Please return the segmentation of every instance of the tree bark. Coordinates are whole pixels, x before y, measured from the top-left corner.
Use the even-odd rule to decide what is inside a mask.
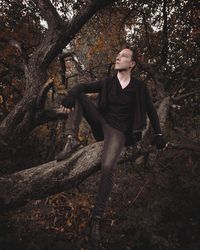
[[[0,138],[4,141],[11,145],[15,142],[19,143],[20,140],[29,134],[32,129],[41,123],[37,121],[38,117],[38,112],[42,114],[44,106],[38,106],[37,103],[38,103],[37,99],[43,86],[47,79],[47,70],[51,62],[75,36],[84,25],[97,11],[110,4],[115,0],[107,0],[97,1],[99,0],[88,1],[87,5],[83,6],[82,10],[69,22],[62,20],[57,11],[49,0],[33,0],[44,18],[48,24],[48,28],[44,34],[44,38],[40,44],[35,50],[31,56],[27,54],[27,58],[24,61],[24,68],[26,83],[26,89],[24,97],[21,100],[1,123],[0,128]]]
[[[54,161],[48,162],[44,164],[9,175],[0,178],[0,211],[7,211],[11,209],[14,209],[27,203],[28,200],[40,199],[64,191],[68,190],[71,188],[76,187],[90,176],[99,170],[101,166],[101,159],[103,146],[103,142],[97,142],[80,149],[70,157],[60,162]],[[140,157],[143,155],[155,154],[155,146],[147,149],[135,146],[133,149],[128,148],[126,152],[125,149],[120,156],[118,163],[130,161],[129,160],[137,164],[144,164]],[[196,145],[186,145],[169,143],[167,149],[185,149],[200,152],[200,147]]]
[[[42,165],[28,169],[0,178],[0,209],[5,211],[12,208],[22,205],[26,203],[28,199],[37,199],[45,197],[71,188],[76,186],[100,168],[100,164],[102,148],[103,142],[99,142],[91,145],[87,146],[80,150],[75,153],[69,158],[60,162],[54,161],[48,162]]]

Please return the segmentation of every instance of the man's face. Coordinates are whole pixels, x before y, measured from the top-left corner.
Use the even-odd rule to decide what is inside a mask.
[[[119,52],[116,58],[115,67],[115,69],[120,71],[121,70],[130,70],[135,66],[135,62],[133,61],[132,60],[132,51],[129,49],[124,49],[120,52]]]

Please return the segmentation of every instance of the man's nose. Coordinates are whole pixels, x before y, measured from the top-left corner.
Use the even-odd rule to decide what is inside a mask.
[[[119,62],[120,58],[118,55],[116,58],[116,62],[118,60]]]

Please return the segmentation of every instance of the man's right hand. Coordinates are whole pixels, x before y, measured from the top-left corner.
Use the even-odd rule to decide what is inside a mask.
[[[62,110],[67,112],[68,109],[69,113],[75,106],[75,103],[76,101],[74,96],[68,94],[61,100],[60,104],[62,106],[60,107],[64,109]]]
[[[70,108],[67,108],[62,105],[60,105],[58,110],[60,111],[68,114],[72,111],[74,111],[74,107]]]

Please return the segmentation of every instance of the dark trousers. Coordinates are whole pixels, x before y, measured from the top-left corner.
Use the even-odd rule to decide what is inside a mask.
[[[102,217],[106,207],[110,193],[111,193],[114,182],[114,176],[117,164],[117,161],[125,145],[125,139],[126,141],[125,133],[114,128],[109,125],[105,120],[102,115],[94,104],[89,100],[88,96],[82,93],[77,97],[77,99],[82,109],[82,113],[84,117],[87,121],[91,128],[94,137],[96,141],[100,141],[104,140],[104,144],[101,165],[101,176],[98,188],[97,197],[96,195],[95,205],[92,211],[92,216],[97,217],[95,216]]]

